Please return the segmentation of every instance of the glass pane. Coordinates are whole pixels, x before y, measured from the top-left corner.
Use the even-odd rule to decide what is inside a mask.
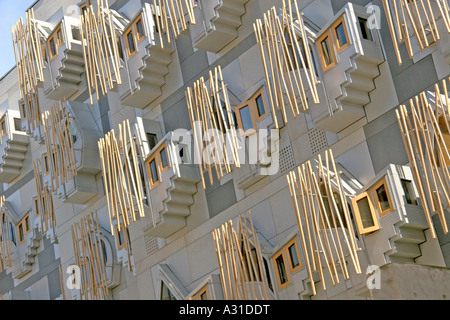
[[[254,100],[256,101],[258,116],[260,117],[266,114],[266,110],[265,109],[262,95],[260,95]]]
[[[371,227],[375,225],[372,216],[369,204],[368,196],[363,198],[357,201],[357,204],[360,215],[361,221],[363,228],[367,228]]]
[[[139,20],[136,24],[137,34],[139,39],[145,36],[144,32],[143,27],[142,20]]]
[[[299,259],[297,253],[296,247],[295,244],[292,244],[288,249],[289,254],[291,262],[291,265],[293,269],[300,265]]]
[[[244,132],[248,130],[253,128],[252,118],[250,112],[249,106],[248,105],[244,107],[243,107],[240,109],[239,110],[240,115],[242,124],[242,128],[244,131]]]
[[[19,228],[19,240],[21,243],[24,239],[24,235],[23,226],[24,225],[20,224],[18,230]]]
[[[147,138],[150,150],[151,150],[156,146],[157,142],[157,137],[156,135],[151,133],[147,133]]]
[[[376,190],[377,196],[380,206],[382,212],[390,208],[387,192],[384,184],[377,189]]]
[[[152,182],[155,183],[159,181],[159,179],[156,164],[155,160],[153,160],[150,162],[151,176]]]
[[[118,237],[119,246],[122,246],[124,244],[123,233],[123,228],[121,228],[121,230],[117,233]]]
[[[133,36],[132,32],[130,31],[127,35],[127,39],[129,51],[130,54],[135,52],[135,48]]]
[[[26,217],[25,220],[25,230],[28,231],[30,230],[29,217]]]
[[[51,55],[54,56],[56,55],[56,49],[55,44],[53,39],[51,39],[49,43]]]
[[[207,293],[205,292],[200,295],[200,300],[207,300]]]
[[[336,28],[335,30],[337,39],[340,47],[341,47],[348,43],[347,37],[346,36],[345,29],[343,23],[340,23]]]
[[[279,276],[280,280],[280,283],[283,284],[287,282],[287,276],[286,269],[283,257],[283,255],[281,255],[276,258],[276,263]]]
[[[332,61],[330,49],[328,41],[328,38],[327,38],[321,42],[321,43],[323,54],[324,61],[326,66],[330,65],[333,61]]]
[[[169,289],[165,284],[166,283],[162,282],[161,293],[161,300],[176,300],[175,296],[172,293]]]
[[[160,155],[162,164],[162,168],[165,168],[169,166],[167,158],[166,148],[164,148],[160,151]]]
[[[411,182],[407,180],[403,180],[403,178],[401,181],[403,190],[405,195],[406,203],[409,204],[415,204],[415,201],[413,201],[411,193]]]

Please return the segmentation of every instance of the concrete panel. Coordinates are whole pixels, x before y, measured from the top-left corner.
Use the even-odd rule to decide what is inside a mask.
[[[433,60],[432,55],[429,55],[403,71],[397,75],[393,76],[393,80],[396,90],[399,101],[405,101],[413,97],[418,94],[425,89],[433,85],[439,80],[436,73]]]
[[[54,300],[61,295],[61,288],[59,270],[57,269],[48,274],[47,276],[49,292],[50,300]]]
[[[397,123],[393,123],[378,133],[372,136],[367,138],[367,143],[369,150],[375,173],[376,174],[382,170],[390,163],[395,164],[403,165],[409,162],[405,149],[398,124]]]
[[[7,274],[6,272],[2,272],[1,274],[0,272],[0,294],[3,294],[14,288],[14,280],[12,276],[12,273]]]
[[[49,240],[46,239],[46,237],[43,237],[44,247],[45,248],[42,252],[38,253],[39,270],[43,269],[50,264],[55,261],[55,255],[53,247],[54,246],[49,244]]]
[[[273,216],[273,221],[274,219],[277,234],[285,231],[293,226],[297,225],[297,222],[289,190],[289,188],[286,188],[281,191],[277,193],[270,198],[270,203],[272,208]]]
[[[270,239],[277,235],[276,221],[274,219],[275,212],[273,209],[273,205],[271,208],[271,203],[270,199],[266,199],[255,206],[251,208],[252,219],[255,227],[262,235],[265,239]],[[278,208],[277,210],[283,211]]]
[[[232,180],[231,180],[219,187],[213,191],[206,194],[206,201],[208,205],[209,214],[210,218],[215,216],[231,206],[237,202],[236,193],[234,189],[234,185]]]
[[[191,122],[190,124],[188,109],[186,99],[184,96],[183,98],[171,106],[166,108],[163,101],[162,105],[164,125],[166,132],[167,132],[182,128],[189,130],[191,129]]]
[[[364,185],[373,179],[375,175],[373,168],[369,150],[366,142],[362,142],[341,155],[337,157],[336,162],[338,162],[343,166]]]
[[[195,53],[191,55],[180,64],[181,67],[182,77],[185,83],[186,83],[192,80],[196,80],[199,76],[200,72],[208,67],[208,59],[205,51],[200,50],[195,52]]]

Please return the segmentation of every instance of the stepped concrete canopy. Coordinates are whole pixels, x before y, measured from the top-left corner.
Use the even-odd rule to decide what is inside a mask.
[[[450,0],[411,1],[259,0],[36,0],[12,31],[17,65],[0,79],[0,191],[2,199],[0,230],[0,300],[322,300],[378,300],[449,299],[450,259],[448,225],[450,205]]]

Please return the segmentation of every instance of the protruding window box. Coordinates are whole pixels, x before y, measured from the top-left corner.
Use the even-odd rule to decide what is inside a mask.
[[[125,105],[139,108],[143,108],[162,94],[161,88],[165,83],[165,76],[170,72],[168,67],[172,60],[171,55],[174,51],[173,44],[168,44],[166,34],[160,35],[154,18],[152,9],[149,4],[145,4],[142,10],[129,23],[125,28],[122,40],[123,55],[127,68],[122,70],[122,76],[125,71],[126,76],[122,77],[122,84],[118,86],[121,103]]]
[[[237,127],[241,134],[239,141],[242,146],[246,145],[241,150],[245,150],[245,152],[239,152],[240,165],[234,169],[236,182],[240,188],[245,189],[270,174],[271,168],[275,169],[272,175],[279,170],[274,167],[278,167],[278,151],[279,132],[276,130],[269,130],[274,127],[274,122],[272,114],[264,87],[258,90],[246,101],[235,108],[236,122]]]
[[[34,226],[31,215],[32,211],[26,213],[18,223],[15,231],[16,239],[16,246],[13,258],[13,277],[18,279],[32,271],[32,267],[35,262],[35,258],[37,254],[37,250],[40,246],[41,234]]]
[[[46,43],[46,60],[43,64],[47,67],[44,74],[45,80],[43,84],[44,93],[48,99],[57,100],[73,98],[83,93],[87,88],[85,81],[83,77],[84,69],[84,64],[83,51],[78,23],[78,19],[66,16],[49,33]]]
[[[352,200],[353,213],[359,233],[365,236],[365,245],[370,255],[371,263],[380,266],[390,262],[412,262],[422,254],[419,245],[427,241],[437,241],[430,238],[428,240],[424,232],[428,227],[425,215],[420,203],[417,189],[415,185],[410,167],[391,165],[377,175],[373,180],[360,190]]]
[[[322,71],[321,77],[323,81],[329,103],[323,103],[311,106],[311,115],[317,129],[334,132],[338,132],[365,116],[363,107],[370,102],[369,92],[375,90],[374,79],[379,76],[378,65],[384,61],[382,49],[377,29],[369,29],[367,8],[349,3],[317,34],[316,47],[319,54],[317,65]]]
[[[245,5],[249,0],[199,0],[198,5],[194,10],[196,24],[192,24],[190,27],[192,41],[195,48],[217,53],[219,51],[232,41],[238,37],[238,29],[242,24],[242,17],[246,11]]]
[[[194,164],[182,164],[179,154],[182,153],[189,158],[188,152],[189,146],[178,147],[171,141],[172,135],[169,133],[151,150],[145,161],[146,167],[145,172],[148,178],[150,189],[150,201],[152,208],[153,216],[145,217],[143,230],[146,236],[165,238],[186,226],[186,218],[191,214],[190,207],[194,202],[193,196],[197,191],[197,183],[201,181],[199,175],[198,166]]]
[[[84,204],[99,193],[96,176],[101,171],[101,167],[97,142],[101,137],[101,133],[92,115],[89,110],[90,106],[84,103],[73,101],[68,101],[69,115],[71,118],[71,132],[76,162],[76,170],[77,174],[71,179],[65,183],[60,180],[59,185],[53,193],[65,203]],[[50,171],[51,160],[47,154],[43,155],[48,157],[47,161],[43,158],[44,184],[51,187],[52,182],[52,177]],[[59,177],[53,177],[53,179],[61,179]],[[56,181],[53,182],[56,187]]]
[[[20,175],[23,164],[29,143],[30,143],[29,138],[26,133],[22,131],[20,116],[19,112],[15,110],[8,110],[0,119],[0,133],[1,137],[0,152],[1,157],[0,164],[0,182],[8,183]]]

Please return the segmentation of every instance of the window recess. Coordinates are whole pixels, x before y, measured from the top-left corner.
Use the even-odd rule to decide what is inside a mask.
[[[327,149],[324,160],[319,154],[316,160],[319,166],[314,172],[310,160],[288,173],[287,178],[292,201],[297,219],[301,245],[304,255],[304,262],[307,269],[311,284],[315,283],[313,277],[313,270],[324,270],[319,273],[323,289],[326,290],[324,271],[328,274],[333,285],[339,281],[338,266],[342,271],[341,276],[345,279],[349,279],[350,275],[347,265],[348,258],[357,274],[362,273],[357,253],[358,249],[353,224],[347,204],[349,199],[343,189],[339,171],[337,171],[332,151]],[[317,293],[315,285],[312,286],[313,296]],[[343,248],[348,251],[349,256],[347,259]],[[322,252],[319,257],[318,252]],[[313,237],[309,238],[310,233]]]

